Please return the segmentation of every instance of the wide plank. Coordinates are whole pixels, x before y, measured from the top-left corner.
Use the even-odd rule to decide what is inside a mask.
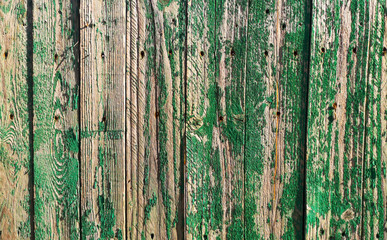
[[[378,66],[380,56],[375,56],[375,52],[382,53],[381,44],[377,37],[382,28],[381,17],[379,12],[382,4],[375,0],[368,1],[362,0],[324,1],[313,1],[313,18],[311,48],[311,59],[308,125],[308,146],[307,175],[306,184],[307,196],[306,237],[310,239],[364,239],[366,233],[370,238],[368,226],[363,227],[363,221],[369,222],[367,218],[363,218],[363,200],[368,208],[373,199],[368,199],[371,189],[364,192],[364,187],[370,188],[370,182],[366,172],[379,171],[378,185],[383,178],[381,174],[382,161],[380,153],[376,155],[375,161],[370,159],[374,154],[374,150],[382,147],[380,142],[370,145],[377,134],[371,131],[382,123],[374,113],[380,101],[375,98],[381,87],[379,78],[374,74],[381,71]],[[378,213],[374,215],[377,220],[380,216],[379,211],[384,206],[377,206]],[[374,169],[368,165],[372,163],[376,165]],[[374,232],[372,239],[377,236]],[[372,87],[374,81],[376,85]]]
[[[247,58],[246,69],[246,118],[245,173],[245,239],[303,239],[304,185],[306,102],[307,97],[310,15],[308,1],[275,0],[277,1],[250,1],[248,12]]]
[[[80,105],[80,137],[81,145],[80,149],[81,183],[81,239],[126,239],[126,214],[125,169],[126,165],[125,154],[125,109],[126,83],[125,79],[126,47],[126,1],[122,0],[107,1],[103,0],[81,0],[80,5]]]
[[[34,135],[33,139],[34,169],[35,211],[33,216],[35,217],[35,239],[79,239],[79,160],[78,156],[79,150],[78,104],[79,94],[79,55],[78,51],[79,37],[77,30],[79,17],[77,1],[68,0],[52,1],[48,0],[33,1],[32,9],[33,13],[33,40],[34,48],[32,65],[33,65],[33,117]]]
[[[183,239],[184,220],[182,164],[183,149],[182,144],[184,125],[184,81],[185,5],[183,1],[162,1],[148,0],[144,1],[132,0],[128,9],[127,38],[127,53],[129,57],[127,63],[127,113],[126,117],[127,129],[127,172],[128,180],[127,184],[128,204],[127,214],[128,218],[128,238],[133,239]]]
[[[27,60],[31,60],[27,53],[31,56],[32,52],[31,36],[32,24],[29,20],[27,28],[27,1],[16,1],[8,0],[0,2],[0,239],[29,239],[33,234],[31,231],[32,208],[32,174],[31,157],[30,152],[32,149],[29,144],[30,136],[30,114],[29,95],[31,92],[31,86],[26,80],[32,81],[32,69],[27,67]],[[30,34],[26,34],[28,29]]]

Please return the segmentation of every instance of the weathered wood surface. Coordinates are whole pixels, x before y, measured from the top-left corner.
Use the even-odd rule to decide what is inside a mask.
[[[28,106],[28,93],[27,74],[27,59],[32,60],[27,55],[27,33],[27,3],[24,1],[15,1],[9,0],[0,2],[0,112],[0,233],[0,239],[29,239],[31,235],[31,220],[30,209],[31,205],[29,188],[32,186],[31,177],[30,151],[29,136],[30,136]]]
[[[0,0],[0,239],[385,239],[387,235],[387,62],[386,3],[377,0],[345,1],[311,0],[294,1],[202,0]]]
[[[309,10],[308,1],[268,1],[263,3],[251,0],[248,11],[248,24],[246,78],[246,114],[245,193],[245,239],[300,239],[303,235],[303,217],[304,205],[303,201],[304,183],[305,127],[306,122],[305,109],[308,75],[309,35]]]
[[[33,20],[33,79],[33,130],[34,196],[35,239],[79,239],[79,163],[78,154],[79,150],[78,135],[78,90],[78,65],[79,61],[76,44],[80,44],[76,30],[78,26],[78,7],[75,1],[66,0],[60,1],[41,0],[33,2],[32,8]]]
[[[184,125],[184,62],[185,7],[184,2],[176,1],[170,3],[153,0],[140,1],[132,0],[128,8],[127,36],[128,40],[127,45],[127,126],[127,192],[128,196],[127,209],[128,222],[127,226],[128,238],[133,239],[183,239],[183,217],[182,161],[182,144]]]
[[[313,23],[312,32],[308,127],[307,194],[306,238],[313,239],[343,238],[348,239],[386,239],[386,233],[386,160],[385,151],[386,145],[385,136],[385,111],[385,86],[386,78],[382,76],[385,69],[382,61],[385,13],[385,4],[378,1],[313,1]]]
[[[125,161],[125,89],[126,83],[125,79],[126,45],[126,2],[122,0],[107,1],[103,0],[85,0],[80,2],[80,54],[81,58],[80,71],[80,129],[81,153],[80,157],[81,195],[81,237],[88,239],[108,239],[115,238],[126,239],[126,224]]]

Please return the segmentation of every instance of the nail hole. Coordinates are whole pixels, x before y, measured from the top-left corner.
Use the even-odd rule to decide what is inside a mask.
[[[145,54],[144,51],[141,51],[140,53],[141,59],[143,59]]]
[[[204,57],[202,56],[204,56],[204,51],[200,51],[200,56]]]
[[[155,114],[155,115],[157,119],[160,115],[160,112],[158,110]]]
[[[320,229],[320,234],[323,235],[325,231],[323,230],[325,229]]]
[[[357,51],[356,47],[355,46],[352,50],[355,55]]]
[[[323,53],[325,53],[325,48],[323,46],[321,49],[322,54]]]
[[[14,114],[12,112],[9,117],[10,117],[11,120],[15,119],[14,118]]]
[[[54,116],[55,121],[58,121],[59,120],[59,116],[57,115]]]
[[[330,239],[328,240],[334,240],[334,237],[332,236],[328,238]]]
[[[106,121],[106,117],[104,116],[103,115],[102,122],[105,122]]]
[[[103,51],[101,54],[101,58],[104,59],[105,57],[105,55]]]
[[[268,54],[268,52],[269,51],[265,50],[264,54],[267,58]]]
[[[387,52],[387,48],[385,46],[383,49],[383,56],[385,56]]]
[[[266,9],[266,14],[269,14],[270,12],[270,10],[268,9]]]
[[[207,235],[203,235],[203,238],[206,240],[207,240]]]
[[[174,17],[172,20],[173,25],[174,24],[176,24],[176,19]]]
[[[55,63],[58,59],[58,54],[56,54],[54,55]]]
[[[302,26],[302,23],[299,23],[299,26]]]
[[[332,106],[334,110],[335,109],[337,108],[337,103],[336,102],[334,103],[333,104]]]
[[[235,24],[235,27],[238,28],[238,24]]]
[[[282,27],[283,30],[286,29],[286,24],[284,23],[283,22]]]
[[[169,50],[168,53],[171,57],[172,54],[172,50]]]
[[[280,112],[278,110],[276,114],[277,116],[278,118],[280,116]]]
[[[346,235],[345,230],[343,233],[342,231],[342,236],[345,237]]]
[[[295,55],[293,56],[298,56],[298,53],[296,49],[293,54]]]
[[[378,232],[376,235],[377,240],[378,239],[379,239],[380,236]]]
[[[223,120],[223,116],[219,116],[219,121],[222,122]]]
[[[6,50],[4,54],[5,59],[9,58],[8,57],[8,50]]]
[[[151,239],[154,239],[154,233],[151,233]]]
[[[232,55],[230,56],[235,56],[235,52],[233,48],[232,47],[230,54]]]
[[[62,12],[60,9],[58,12],[61,16]]]

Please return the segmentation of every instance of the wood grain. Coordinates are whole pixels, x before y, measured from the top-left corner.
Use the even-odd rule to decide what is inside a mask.
[[[127,155],[129,164],[127,170],[128,177],[128,236],[132,239],[183,239],[183,215],[181,163],[184,120],[183,116],[184,110],[184,43],[185,5],[179,1],[161,2],[153,1],[138,1],[132,0],[128,11],[130,30],[127,35],[130,41],[127,45],[127,51],[130,56],[127,63],[130,73],[127,82],[130,87],[127,97],[127,125],[131,128],[127,133],[128,139],[127,148],[131,153]]]
[[[28,94],[27,73],[27,35],[26,31],[27,19],[27,5],[26,1],[15,1],[9,0],[0,2],[0,233],[0,239],[29,239],[31,235],[30,198],[31,189],[28,187],[33,185],[30,181],[31,174],[29,136]]]
[[[35,224],[35,239],[79,239],[79,163],[78,156],[79,148],[78,107],[79,85],[77,72],[78,68],[78,55],[77,51],[78,37],[74,29],[77,29],[78,7],[74,1],[64,0],[55,2],[43,0],[33,2],[32,8],[34,20],[33,25],[34,48],[33,69],[34,73],[33,86],[34,136],[33,142],[34,150]]]
[[[363,185],[362,235],[360,239],[383,239],[387,238],[387,187],[387,175],[386,171],[387,163],[387,114],[386,110],[387,104],[386,98],[387,94],[387,79],[385,74],[387,69],[386,61],[386,49],[383,50],[383,44],[386,44],[387,36],[385,31],[386,27],[386,14],[385,5],[378,1],[370,1],[368,9],[369,19],[366,27],[370,29],[368,46],[369,50],[368,64],[368,71],[366,76],[366,95],[364,148]]]
[[[81,229],[83,239],[108,239],[113,238],[126,239],[125,178],[125,95],[126,83],[125,79],[126,45],[126,2],[122,0],[107,1],[101,0],[85,0],[80,2],[80,42],[81,64],[80,104],[81,174],[81,212],[82,216]]]
[[[349,0],[341,2],[335,1],[313,1],[313,19],[311,53],[311,67],[309,101],[308,130],[307,202],[307,239],[327,239],[331,238],[356,239],[375,239],[377,233],[383,224],[379,222],[384,214],[385,204],[380,204],[383,200],[381,187],[378,191],[373,187],[373,183],[382,184],[385,180],[381,171],[383,163],[381,153],[382,143],[380,126],[384,120],[380,120],[380,115],[374,115],[380,106],[381,82],[381,62],[380,55],[382,46],[381,39],[384,28],[380,2],[376,1],[354,1]],[[377,179],[370,179],[373,171],[379,173]],[[376,200],[378,205],[370,208]],[[362,220],[368,223],[363,227]],[[374,210],[373,217],[369,214]],[[379,232],[379,236],[384,234]]]
[[[306,89],[308,78],[309,32],[308,1],[280,1],[251,1],[248,10],[248,24],[246,78],[246,120],[245,165],[245,239],[301,239],[303,235],[303,193],[304,189],[303,179],[306,113],[305,106],[307,93]]]
[[[215,1],[199,0],[189,0],[187,10],[187,69],[186,130],[186,183],[185,187],[186,199],[186,239],[211,239],[212,235],[220,232],[222,227],[223,207],[221,204],[222,198],[222,189],[213,187],[215,184],[219,186],[221,182],[222,173],[219,147],[216,141],[218,136],[214,136],[214,130],[218,129],[217,114],[217,109],[216,62],[215,23],[216,19],[215,8]]]
[[[247,22],[247,1],[236,1],[230,0],[217,2],[209,1],[189,1],[188,7],[187,58],[187,173],[186,195],[187,239],[242,239],[244,234],[244,151],[245,109],[245,70]]]

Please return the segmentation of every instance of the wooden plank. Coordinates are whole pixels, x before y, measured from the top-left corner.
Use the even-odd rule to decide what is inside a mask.
[[[210,194],[211,185],[211,179],[219,184],[221,180],[220,157],[219,149],[215,141],[213,130],[218,126],[217,121],[216,76],[215,78],[216,67],[215,56],[216,52],[215,33],[215,1],[197,0],[189,0],[187,10],[187,74],[186,85],[187,89],[186,112],[186,183],[185,187],[186,209],[186,239],[211,239],[212,229],[219,231],[221,227],[219,223],[222,219],[221,192],[217,191]],[[217,166],[216,170],[213,168],[215,163]]]
[[[78,54],[77,47],[79,36],[75,30],[78,26],[78,6],[75,1],[67,0],[56,1],[41,0],[33,2],[33,38],[34,44],[33,67],[34,75],[33,84],[34,136],[33,140],[34,152],[35,221],[35,239],[77,239],[79,235],[79,167],[78,154],[79,150],[78,105],[79,88],[78,73]]]
[[[365,112],[366,116],[365,123],[365,130],[363,180],[363,205],[362,228],[362,239],[387,239],[387,175],[386,171],[387,163],[387,114],[386,110],[387,104],[387,80],[386,73],[387,69],[386,60],[387,50],[382,48],[387,41],[385,3],[378,1],[371,1],[367,9],[370,17],[366,27],[370,29],[369,44],[368,73],[366,77],[367,82],[366,95],[366,107]]]
[[[26,32],[27,28],[27,5],[26,1],[9,1],[0,1],[0,117],[0,233],[0,239],[27,239],[31,238],[30,191],[31,184],[30,180],[31,174],[29,136],[28,92],[27,75],[27,36]]]
[[[379,82],[373,77],[380,56],[374,59],[372,52],[382,52],[377,47],[380,43],[371,48],[371,41],[379,42],[374,37],[381,33],[380,13],[381,3],[375,0],[369,1],[347,1],[313,1],[313,22],[311,52],[311,64],[309,102],[308,129],[307,203],[307,238],[312,239],[344,238],[349,239],[364,239],[363,234],[367,232],[367,227],[362,229],[363,222],[362,213],[363,198],[369,208],[367,192],[363,197],[363,186],[369,186],[370,181],[364,182],[370,169],[367,165],[373,162],[378,165],[377,169],[381,170],[381,154],[374,162],[369,160],[373,153],[374,149],[380,149],[381,145],[376,143],[370,150],[368,145],[374,136],[372,132],[375,125],[371,123],[376,116],[372,116],[379,100],[367,96],[373,91],[379,92],[380,83],[375,86],[371,86],[372,81]],[[375,216],[378,220],[381,215],[379,211]],[[383,178],[380,174],[378,184]],[[380,127],[380,120],[375,123]],[[379,205],[378,211],[384,207]]]
[[[287,1],[280,0],[260,2],[251,0],[248,11],[247,77],[246,92],[246,133],[245,176],[245,239],[303,239],[303,211],[304,207],[303,198],[304,179],[303,175],[306,115],[305,106],[307,94],[306,89],[308,78],[309,32],[309,22],[308,1]]]
[[[242,239],[244,235],[244,168],[245,92],[245,71],[247,20],[247,1],[241,1],[227,0],[214,3],[213,1],[199,1],[191,0],[188,5],[187,62],[187,181],[186,189],[187,208],[187,239]]]
[[[128,238],[133,239],[183,239],[183,215],[182,180],[182,144],[184,121],[183,115],[184,111],[184,63],[185,5],[182,1],[159,2],[152,0],[142,1],[132,0],[128,10],[129,22],[127,51],[130,58],[127,63],[130,73],[127,79],[127,102],[127,124],[128,128],[127,137],[128,164],[127,172],[128,180],[127,192],[128,196]]]
[[[210,192],[214,192],[210,211],[213,211],[211,218],[211,227],[209,230],[209,239],[244,239],[244,157],[245,123],[246,52],[247,22],[247,1],[224,0],[222,1],[216,1],[215,60],[216,68],[215,77],[217,89],[216,88],[217,123],[212,130],[213,137],[212,144],[212,149],[214,158],[211,162],[210,176],[215,179],[210,182]]]
[[[103,0],[85,0],[80,2],[80,32],[81,73],[80,96],[81,160],[81,212],[82,216],[81,227],[81,234],[83,239],[105,239],[109,238],[126,239],[125,217],[126,213],[125,202],[125,100],[126,24],[126,1],[122,0],[107,1]]]

